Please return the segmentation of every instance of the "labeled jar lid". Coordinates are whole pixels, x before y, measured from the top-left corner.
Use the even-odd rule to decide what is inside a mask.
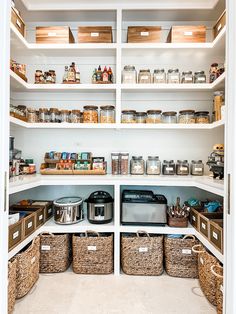
[[[174,116],[178,113],[177,112],[171,111],[167,112],[163,112],[162,115],[167,116]]]
[[[188,114],[194,114],[195,112],[195,110],[183,110],[179,111],[179,114],[183,115]]]
[[[116,107],[109,105],[105,105],[107,106],[100,106],[100,109],[103,110],[114,110],[115,108]]]
[[[149,110],[148,109],[147,114],[161,114],[162,111],[160,110]]]
[[[204,115],[209,115],[209,112],[207,111],[197,111],[199,112],[195,112],[196,117],[197,116]]]
[[[99,108],[97,106],[89,105],[82,107],[86,110],[96,110]]]

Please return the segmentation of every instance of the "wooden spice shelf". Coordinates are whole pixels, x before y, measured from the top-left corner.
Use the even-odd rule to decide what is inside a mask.
[[[104,170],[65,170],[47,169],[41,169],[40,172],[41,175],[106,175],[106,171]]]

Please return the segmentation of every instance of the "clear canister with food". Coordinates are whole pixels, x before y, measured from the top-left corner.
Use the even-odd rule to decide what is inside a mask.
[[[146,123],[161,123],[162,121],[161,110],[148,110],[147,113]]]
[[[124,123],[136,123],[136,115],[135,117],[136,111],[134,110],[123,110],[122,113],[121,118],[121,122]]]
[[[81,116],[80,110],[72,110],[70,114],[70,122],[73,123],[80,123],[81,121],[80,115]]]
[[[92,106],[93,105],[89,106],[84,106],[83,109],[84,107],[83,118],[83,123],[98,123],[98,107],[96,106]]]
[[[68,123],[70,122],[70,115],[69,110],[61,110],[61,122]]]
[[[189,175],[189,164],[187,160],[182,160],[184,161],[178,160],[176,166],[176,174],[179,175]]]
[[[57,123],[61,123],[61,111],[58,109],[56,112],[56,121]]]
[[[56,121],[56,116],[57,108],[50,108],[49,113],[50,117],[50,121],[51,123],[55,123]]]
[[[153,75],[153,83],[156,83],[161,84],[166,83],[166,74],[164,69],[155,69]]]
[[[169,160],[171,161],[165,160],[164,159],[162,166],[162,174],[165,175],[175,175],[175,170],[176,168],[174,160]]]
[[[145,164],[144,160],[142,156],[133,156],[130,162],[130,173],[133,175],[143,175],[145,172]]]
[[[206,83],[206,75],[204,71],[196,71],[194,75],[194,83],[200,84],[202,83]]]
[[[137,83],[137,72],[134,66],[130,65],[126,65],[125,67],[124,65],[124,68],[122,72],[122,83],[125,84],[133,84]]]
[[[183,111],[179,111],[178,123],[183,124],[194,124],[195,122],[195,111],[193,110],[181,110]]]
[[[181,84],[182,83],[186,84],[189,83],[193,83],[193,75],[192,71],[184,71],[186,72],[182,72]]]
[[[169,69],[168,71],[167,78],[167,82],[170,84],[179,84],[180,82],[180,74],[179,69]]]
[[[159,156],[148,156],[148,160],[146,162],[146,173],[149,175],[160,175],[161,173],[161,161],[159,160]]]
[[[129,167],[129,153],[127,152],[121,152],[120,155],[120,169],[119,173],[122,175],[128,175]]]
[[[115,107],[113,106],[101,106],[100,109],[100,123],[115,123]]]
[[[136,123],[146,123],[146,120],[147,116],[146,112],[136,112],[135,117]]]
[[[177,112],[171,111],[169,112],[163,112],[162,115],[162,122],[165,123],[177,123]]]
[[[44,83],[44,78],[42,70],[36,70],[35,75],[35,84],[39,84]]]
[[[150,84],[152,81],[152,76],[150,70],[151,69],[141,69],[139,72],[138,79],[138,83],[143,84]]]
[[[204,174],[204,165],[202,161],[203,160],[192,160],[191,165],[191,175],[199,176],[203,176]]]
[[[111,161],[112,175],[118,175],[120,172],[120,153],[118,152],[112,152],[111,155]]]
[[[206,124],[210,123],[210,116],[208,111],[198,111],[200,112],[195,112],[195,122],[199,124]]]
[[[47,110],[46,108],[39,108],[39,122],[44,123],[46,122],[45,115],[45,114]]]
[[[37,121],[36,109],[32,108],[28,108],[27,111],[27,118],[29,123],[36,123]]]

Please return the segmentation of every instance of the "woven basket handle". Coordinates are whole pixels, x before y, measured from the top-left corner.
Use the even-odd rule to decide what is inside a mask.
[[[200,254],[198,253],[204,253],[205,252],[204,248],[203,250],[197,250],[198,247],[200,247],[201,249],[202,245],[200,244],[196,244],[198,245],[194,245],[192,248],[192,250],[195,254],[196,253]]]
[[[39,235],[50,235],[54,237],[55,235],[53,233],[45,231],[45,232],[40,233]]]
[[[85,232],[85,236],[88,237],[88,234],[96,234],[99,238],[100,236],[100,234],[98,232],[90,230],[88,230]]]
[[[138,238],[140,235],[140,234],[144,234],[148,237],[150,237],[150,236],[146,231],[142,230],[138,230],[136,233]]]
[[[222,279],[223,277],[223,276],[218,274],[214,269],[216,268],[223,269],[223,267],[222,267],[218,264],[219,265],[215,264],[217,265],[212,265],[211,268],[211,272],[217,277]]]
[[[195,240],[196,239],[194,235],[190,234],[188,235],[186,235],[182,238],[185,239],[191,239]]]

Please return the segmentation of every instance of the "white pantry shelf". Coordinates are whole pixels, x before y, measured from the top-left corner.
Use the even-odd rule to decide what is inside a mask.
[[[166,124],[162,123],[158,124],[125,124],[119,123],[109,124],[105,124],[97,123],[99,124],[79,123],[29,123],[13,117],[10,117],[10,123],[13,125],[23,127],[29,129],[117,129],[117,130],[121,129],[125,129],[160,130],[211,130],[220,127],[224,126],[225,122],[223,120],[219,121],[209,124]]]
[[[108,174],[106,175],[43,175],[38,174],[34,175],[27,175],[16,177],[10,179],[9,193],[12,194],[41,186],[55,186],[60,185],[64,186],[73,185],[115,185],[160,186],[172,186],[195,187],[209,192],[224,197],[224,181],[214,179],[208,176],[197,177],[191,176],[166,176],[162,175],[158,176],[152,175],[145,175],[141,176],[129,175],[125,176]]]

